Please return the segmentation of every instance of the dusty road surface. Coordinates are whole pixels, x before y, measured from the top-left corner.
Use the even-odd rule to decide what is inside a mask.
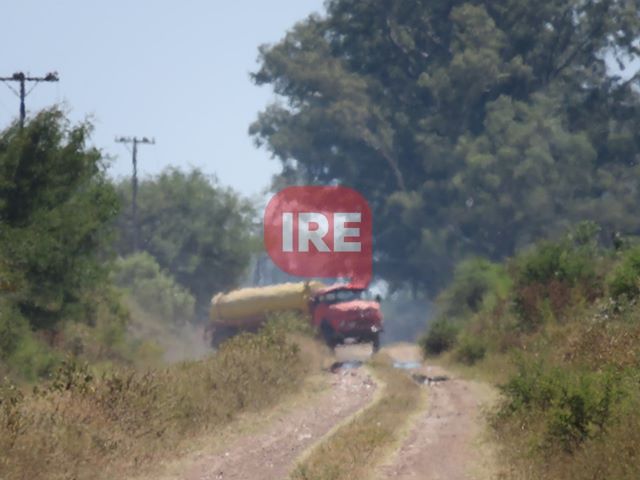
[[[433,366],[424,365],[407,372],[430,377],[448,376],[448,380],[434,382],[424,387],[427,391],[427,400],[424,410],[411,420],[408,432],[398,449],[386,462],[378,467],[374,479],[432,480],[496,479],[502,476],[495,466],[495,453],[486,439],[485,421],[483,412],[495,399],[495,392],[486,384],[457,378],[441,368]],[[420,358],[416,347],[407,344],[390,347],[386,352],[398,361],[409,362]]]
[[[272,412],[250,414],[209,439],[204,439],[187,454],[158,467],[157,471],[139,480],[285,480],[307,450],[330,436],[335,428],[372,403],[379,388],[365,368],[359,368],[360,363],[367,360],[371,353],[370,347],[355,345],[336,349],[335,360],[346,365],[333,373],[323,372],[304,393],[295,400],[278,405]],[[419,363],[415,368],[400,371],[407,375],[420,374],[429,376],[448,375],[451,379],[424,386],[426,400],[423,407],[408,420],[404,435],[395,447],[374,470],[371,479],[442,480],[491,479],[502,478],[494,469],[493,452],[483,439],[484,425],[482,408],[493,399],[492,390],[485,384],[459,379],[436,367],[422,364],[417,346],[409,344],[398,344],[382,349],[396,361]]]
[[[173,474],[154,475],[153,478],[195,480],[278,480],[285,479],[293,469],[299,456],[308,448],[328,433],[332,428],[348,418],[365,406],[373,399],[376,385],[365,369],[347,369],[334,374],[326,373],[322,381],[322,390],[313,396],[307,397],[304,402],[298,402],[285,409],[256,430],[251,429],[238,435],[230,434],[226,441],[207,452],[206,448],[173,466]]]

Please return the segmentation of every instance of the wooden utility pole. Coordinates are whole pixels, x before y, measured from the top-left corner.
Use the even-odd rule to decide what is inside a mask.
[[[139,138],[134,136],[135,137],[118,137],[114,140],[118,143],[132,144],[132,164],[133,168],[132,181],[132,215],[133,237],[133,250],[135,253],[138,249],[138,240],[139,234],[138,230],[137,209],[137,193],[138,189],[137,168],[137,148],[139,144],[155,144],[155,139],[150,139],[146,137]]]
[[[39,82],[58,82],[59,78],[57,72],[51,72],[42,77],[34,77],[25,75],[23,72],[17,72],[9,77],[0,77],[0,81],[7,83],[7,85],[20,99],[20,128],[23,129],[26,115],[25,98],[33,89]],[[10,86],[9,82],[19,82],[19,91],[17,91]],[[26,82],[33,82],[36,84],[27,93],[26,89]]]

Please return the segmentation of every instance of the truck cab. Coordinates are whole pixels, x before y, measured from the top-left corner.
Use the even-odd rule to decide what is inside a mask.
[[[380,334],[383,330],[383,318],[380,306],[380,296],[374,296],[369,290],[345,284],[339,284],[314,292],[310,299],[310,310],[313,324],[318,328],[328,345],[333,349],[336,345],[351,341],[357,343],[372,343],[374,352],[378,350],[380,345]]]

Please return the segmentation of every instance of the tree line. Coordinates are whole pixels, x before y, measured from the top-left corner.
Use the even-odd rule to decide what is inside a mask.
[[[636,74],[625,80],[612,74],[610,64],[626,65],[637,56],[640,21],[634,0],[450,1],[381,1],[329,0],[324,15],[313,15],[295,25],[278,43],[260,47],[260,67],[251,76],[257,85],[271,85],[280,100],[260,113],[248,132],[281,162],[282,171],[273,182],[273,188],[291,184],[344,184],[364,193],[374,212],[375,273],[396,288],[406,286],[432,294],[445,284],[457,262],[474,254],[499,261],[541,238],[554,237],[582,219],[598,222],[604,240],[640,232],[640,218],[633,213],[638,202],[638,160],[640,109]],[[236,286],[259,242],[252,203],[201,172],[170,169],[139,183],[139,225],[141,253],[132,249],[129,183],[108,178],[104,155],[89,144],[90,124],[73,125],[55,108],[38,113],[22,130],[13,124],[0,133],[0,356],[7,359],[33,330],[52,343],[69,322],[93,325],[122,323],[125,316],[115,283],[154,302],[149,285],[177,301],[166,310],[202,314],[212,293]],[[118,337],[107,328],[104,337]]]
[[[39,113],[21,129],[16,123],[0,132],[0,368],[3,363],[26,368],[30,374],[45,374],[56,361],[40,347],[67,341],[70,325],[104,326],[104,337],[113,343],[126,325],[127,312],[123,304],[123,289],[147,304],[143,306],[160,315],[189,317],[204,312],[212,293],[236,286],[248,263],[254,246],[254,209],[249,201],[198,170],[186,172],[171,168],[140,183],[138,202],[141,252],[134,251],[131,243],[130,185],[127,180],[117,181],[108,177],[106,160],[102,152],[89,145],[90,123],[72,125],[60,110],[54,108]]]
[[[257,143],[266,147],[282,163],[283,171],[276,183],[338,183],[356,188],[367,197],[374,211],[377,274],[398,286],[408,284],[434,292],[448,279],[457,261],[473,254],[500,260],[539,238],[557,236],[571,224],[591,219],[603,227],[603,235],[639,233],[639,217],[633,214],[638,198],[639,103],[637,73],[625,80],[611,73],[611,65],[626,65],[637,56],[640,19],[636,0],[448,1],[383,1],[329,0],[324,15],[313,15],[295,25],[277,44],[261,46],[255,84],[271,86],[280,99],[260,113],[250,129]]]

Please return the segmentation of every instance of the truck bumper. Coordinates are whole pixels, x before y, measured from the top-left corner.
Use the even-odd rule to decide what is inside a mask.
[[[365,329],[356,329],[337,331],[334,333],[334,337],[341,343],[348,339],[352,339],[359,343],[372,342],[384,329],[380,326],[372,326]]]

